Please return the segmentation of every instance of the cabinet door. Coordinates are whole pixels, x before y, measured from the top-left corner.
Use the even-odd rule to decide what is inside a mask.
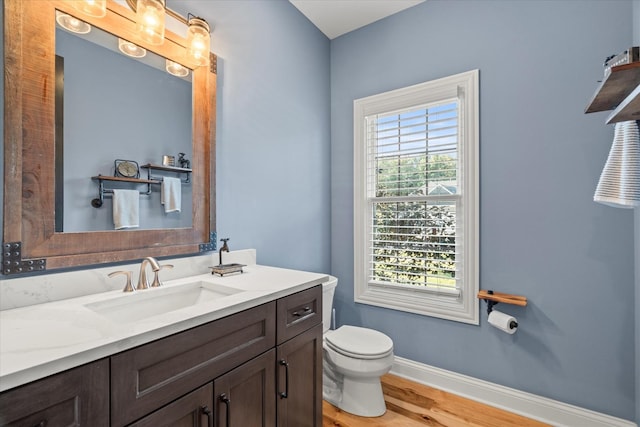
[[[215,427],[275,427],[276,423],[275,393],[275,350],[272,349],[218,378],[214,382]]]
[[[322,323],[312,328],[277,347],[278,389],[278,402],[277,409],[278,427],[304,427],[309,426],[322,427]]]
[[[206,427],[211,425],[209,421],[213,416],[212,408],[213,394],[213,385],[210,383],[202,387],[167,405],[137,422],[130,425],[132,427]]]
[[[85,426],[90,427],[109,427],[109,361],[105,359],[45,378],[5,392],[0,395],[0,426],[23,427],[45,426],[50,427]]]

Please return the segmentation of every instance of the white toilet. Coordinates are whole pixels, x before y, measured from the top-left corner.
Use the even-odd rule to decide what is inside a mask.
[[[330,276],[330,280],[323,285],[323,399],[344,411],[363,417],[375,417],[383,415],[386,410],[380,379],[381,376],[390,371],[393,361],[393,342],[387,335],[375,330],[359,327],[345,325],[335,330],[330,330],[334,292],[337,285],[337,278]]]

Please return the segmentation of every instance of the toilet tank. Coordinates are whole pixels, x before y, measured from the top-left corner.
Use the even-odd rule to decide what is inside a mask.
[[[329,330],[331,326],[332,311],[333,305],[333,301],[335,290],[338,281],[337,277],[329,276],[329,280],[322,284],[323,295],[322,299],[323,313],[322,320],[323,318],[323,333]]]

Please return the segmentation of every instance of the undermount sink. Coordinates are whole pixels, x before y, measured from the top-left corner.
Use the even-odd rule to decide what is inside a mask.
[[[127,323],[148,318],[219,299],[241,292],[240,290],[217,284],[204,281],[196,281],[184,284],[143,290],[132,293],[124,293],[119,296],[102,301],[85,304],[85,307],[115,322],[122,323]]]

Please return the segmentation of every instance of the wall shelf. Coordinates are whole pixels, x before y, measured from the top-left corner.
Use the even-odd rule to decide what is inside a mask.
[[[180,174],[186,174],[186,183],[190,182],[190,175],[192,172],[192,168],[186,168],[171,166],[166,166],[149,163],[139,166],[142,168],[147,169],[147,176],[149,180],[157,179],[151,176],[151,171],[153,170],[169,172],[172,172]],[[161,178],[156,178],[158,179],[161,180]]]
[[[104,189],[104,181],[115,182],[120,182],[138,184],[143,184],[147,186],[146,192],[139,192],[142,194],[147,195],[151,194],[151,184],[160,184],[162,181],[149,179],[133,178],[120,177],[101,175],[91,177],[91,179],[99,182],[99,194],[97,198],[91,200],[91,206],[95,208],[99,208],[103,205],[104,199],[104,194],[113,194],[113,189]]]
[[[610,72],[603,80],[594,94],[585,111],[587,113],[615,110],[607,119],[607,124],[628,120],[635,120],[640,119],[640,62],[633,62],[633,63],[612,67]]]
[[[608,117],[606,123],[609,124],[623,121],[640,120],[640,83],[618,106]]]
[[[111,181],[128,182],[142,184],[160,184],[160,181],[154,180],[135,178],[117,177],[111,176],[99,175],[91,177],[92,180],[105,181]]]

